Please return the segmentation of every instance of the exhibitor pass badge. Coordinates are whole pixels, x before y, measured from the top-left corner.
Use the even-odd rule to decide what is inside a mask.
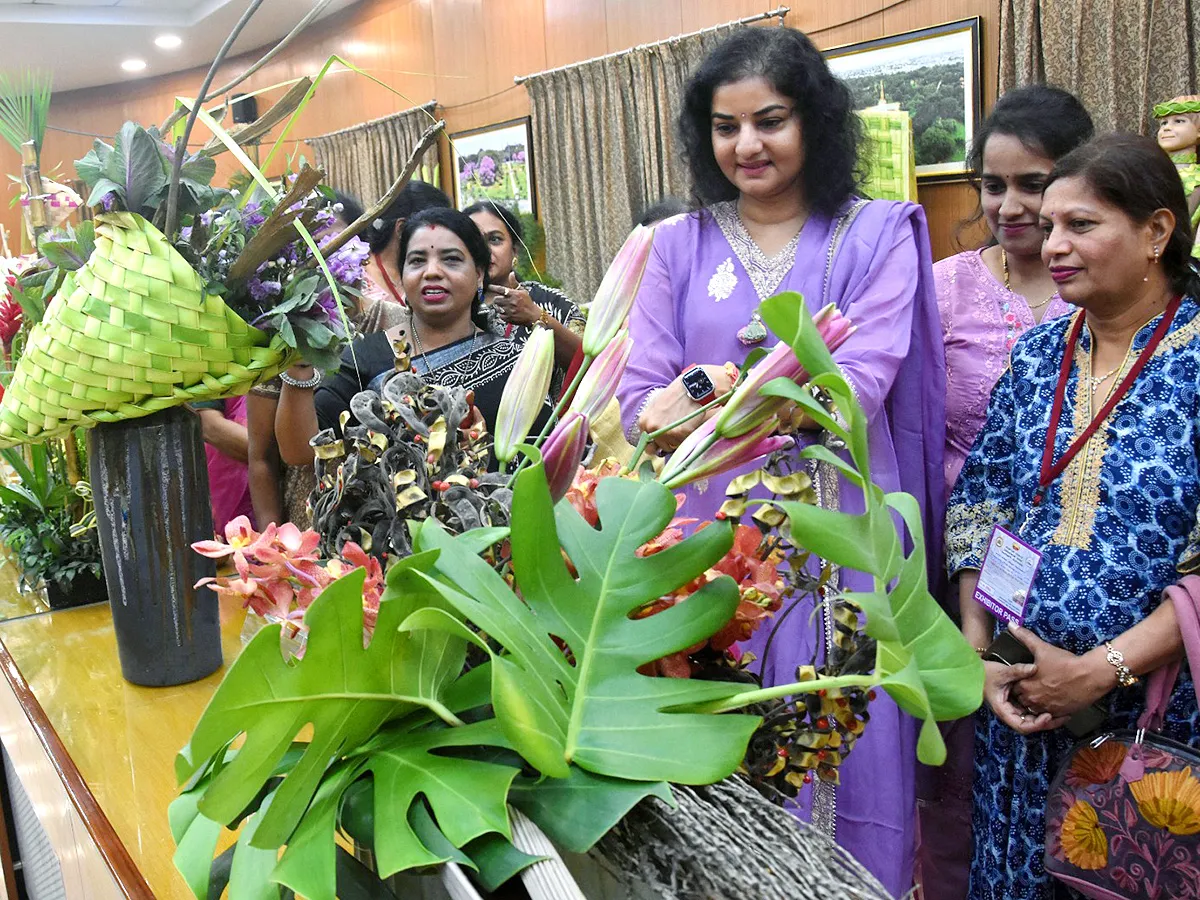
[[[1021,625],[1027,600],[1042,557],[1041,553],[1001,526],[996,524],[989,540],[974,593],[974,599],[990,611],[1000,620]]]

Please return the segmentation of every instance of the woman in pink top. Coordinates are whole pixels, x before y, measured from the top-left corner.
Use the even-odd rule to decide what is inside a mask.
[[[944,337],[946,369],[946,448],[944,465],[948,495],[984,421],[991,392],[1007,365],[1012,344],[1026,331],[1043,321],[1066,314],[1073,308],[1059,297],[1041,257],[1042,232],[1039,221],[1043,187],[1057,159],[1092,137],[1092,120],[1080,102],[1065,90],[1034,84],[1003,95],[975,138],[969,163],[979,179],[980,213],[993,236],[987,247],[958,254],[934,264],[934,281]],[[919,782],[920,836],[916,872],[924,900],[961,900],[966,896],[972,847],[971,828],[974,722],[967,718],[946,727],[949,756],[944,767],[923,770]]]

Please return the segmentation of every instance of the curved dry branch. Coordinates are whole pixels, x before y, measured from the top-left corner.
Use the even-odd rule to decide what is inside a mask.
[[[250,20],[265,0],[251,0],[250,4],[218,52],[201,86],[196,102],[192,103],[190,112],[183,131],[175,145],[174,159],[169,183],[164,233],[172,240],[178,225],[178,205],[181,173],[187,150],[187,143],[202,106],[202,100],[208,91],[219,67]]]
[[[436,141],[438,136],[445,129],[445,121],[438,120],[424,132],[410,156],[401,174],[379,201],[351,224],[335,238],[322,248],[322,252],[327,258],[343,246],[390,206],[410,180],[418,167],[422,156]]]

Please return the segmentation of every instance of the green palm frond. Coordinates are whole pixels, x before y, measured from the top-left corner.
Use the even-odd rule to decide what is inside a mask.
[[[47,123],[47,117],[52,95],[53,73],[49,71],[27,69],[15,74],[0,72],[0,136],[17,151],[23,143],[34,140],[37,151],[40,154]]]

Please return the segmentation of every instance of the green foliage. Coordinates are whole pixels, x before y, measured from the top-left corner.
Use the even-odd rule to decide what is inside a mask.
[[[464,856],[487,883],[498,883],[531,861],[511,848],[507,804],[513,802],[571,848],[585,850],[645,795],[670,796],[660,777],[691,783],[720,779],[737,767],[757,718],[671,712],[668,707],[726,697],[739,686],[645,677],[635,667],[707,637],[726,621],[738,599],[732,582],[723,577],[689,600],[688,614],[630,620],[627,613],[697,577],[724,554],[732,541],[728,527],[710,528],[663,553],[640,559],[634,550],[661,531],[675,512],[674,497],[662,486],[614,480],[597,498],[603,529],[593,530],[572,511],[553,509],[540,464],[520,474],[515,499],[514,559],[525,603],[477,554],[480,544],[473,533],[456,538],[427,523],[415,537],[419,553],[392,566],[371,643],[362,647],[362,573],[348,575],[325,591],[306,612],[311,634],[303,660],[285,663],[279,651],[279,626],[260,631],[229,671],[176,763],[180,779],[196,779],[173,812],[178,863],[197,897],[206,896],[215,846],[212,829],[233,825],[254,810],[254,833],[239,845],[259,851],[287,847],[268,877],[308,898],[332,897],[337,877],[334,837],[339,827],[368,838],[381,875]],[[480,640],[460,620],[469,608],[471,620],[505,648],[481,667],[463,672],[466,642]],[[525,709],[513,688],[535,690],[545,709]],[[292,751],[297,733],[311,722],[312,742]],[[581,575],[575,584],[559,550],[566,547]],[[258,855],[244,869],[266,879]],[[363,785],[370,785],[370,814],[361,811]],[[544,716],[555,737],[549,741],[537,730]],[[562,635],[570,644],[570,659],[550,635]],[[235,755],[225,748],[241,735],[245,741]],[[631,766],[625,753],[645,760]],[[543,777],[526,777],[532,765]]]
[[[97,139],[89,153],[75,162],[77,174],[91,189],[86,205],[96,206],[104,202],[140,215],[150,221],[161,221],[160,210],[164,208],[168,197],[170,172],[174,161],[174,149],[161,138],[156,129],[146,129],[134,122],[126,122],[116,136],[113,147]],[[210,185],[216,171],[216,160],[198,153],[187,156],[182,167],[179,189],[181,218],[211,209],[226,193]]]
[[[21,145],[31,140],[35,143],[36,152],[40,157],[52,95],[53,71],[26,70],[13,76],[0,71],[0,137],[19,152]]]
[[[504,733],[522,756],[548,775],[565,778],[572,762],[591,772],[629,780],[708,784],[734,772],[759,719],[747,716],[714,717],[667,711],[672,707],[727,696],[740,688],[730,683],[646,677],[637,667],[706,640],[733,616],[739,597],[732,579],[719,577],[677,606],[648,618],[632,619],[631,614],[689,581],[690,574],[716,564],[732,546],[732,529],[722,524],[705,529],[666,551],[641,559],[635,551],[664,530],[677,511],[674,496],[661,485],[614,478],[601,481],[596,497],[602,527],[594,530],[568,503],[554,507],[542,472],[528,469],[516,481],[511,551],[520,597],[479,557],[461,550],[437,523],[427,519],[417,534],[418,547],[441,550],[435,569],[458,587],[436,585],[448,603],[510,651],[493,661],[493,702]],[[575,662],[569,663],[554,638],[565,643]],[[575,566],[575,578],[561,555],[560,545]]]
[[[86,573],[99,577],[101,573],[100,552],[96,531],[73,537],[72,528],[76,520],[76,498],[66,480],[66,466],[61,448],[53,443],[28,446],[28,463],[19,447],[0,450],[0,456],[18,475],[18,483],[0,485],[0,539],[10,548],[20,570],[22,584],[31,589],[40,581],[57,582],[66,590],[78,575]]]
[[[91,221],[82,223],[76,228],[69,225],[64,228],[46,232],[38,239],[38,250],[52,266],[65,271],[76,271],[85,265],[95,248],[95,238],[94,225]]]
[[[372,848],[379,876],[454,860],[494,887],[533,860],[512,848],[508,806],[519,808],[563,848],[585,852],[645,796],[671,797],[666,782],[708,783],[728,776],[742,760],[758,717],[711,714],[837,684],[880,685],[906,710],[924,719],[919,755],[929,762],[945,756],[934,720],[963,716],[981,702],[982,665],[928,592],[920,522],[912,497],[885,493],[870,481],[866,416],[836,368],[799,295],[788,294],[764,303],[762,315],[839,407],[840,421],[791,381],[772,382],[770,392],[791,397],[848,444],[848,460],[820,447],[808,451],[866,487],[866,513],[858,516],[787,503],[792,541],[836,563],[873,574],[876,590],[848,596],[868,613],[867,632],[877,640],[876,671],[757,690],[740,683],[647,677],[637,667],[706,640],[729,620],[739,600],[733,581],[721,575],[677,606],[638,620],[642,607],[704,574],[733,544],[730,526],[718,522],[661,552],[642,557],[636,551],[664,530],[677,510],[671,491],[652,481],[604,479],[595,494],[600,527],[592,527],[568,504],[553,505],[537,451],[515,480],[510,540],[515,588],[478,555],[506,536],[502,529],[452,536],[431,518],[413,525],[414,555],[391,566],[373,638],[363,647],[362,573],[349,575],[328,588],[308,609],[309,643],[303,660],[285,663],[279,652],[279,625],[261,631],[232,666],[177,763],[179,777],[193,780],[171,810],[178,865],[198,899],[210,893],[227,868],[240,896],[275,898],[280,885],[317,900],[374,883],[334,850],[339,831]],[[248,822],[229,864],[212,864],[219,830]],[[483,647],[488,661],[464,672],[467,643]],[[914,541],[905,555],[892,512],[901,515]],[[300,729],[312,723],[312,742],[294,745]]]
[[[803,455],[833,464],[852,482],[865,488],[865,511],[859,516],[791,501],[777,504],[789,517],[790,536],[796,545],[811,550],[823,558],[874,576],[875,589],[870,593],[846,592],[845,598],[861,607],[867,615],[866,633],[877,641],[876,669],[864,684],[883,686],[901,708],[923,721],[918,746],[919,759],[935,765],[945,760],[945,749],[936,721],[958,719],[977,709],[982,699],[983,665],[928,589],[926,558],[919,508],[911,495],[886,493],[871,481],[866,415],[813,327],[802,297],[791,292],[767,300],[760,309],[766,324],[789,343],[812,378],[811,383],[830,394],[845,424],[833,420],[812,397],[809,389],[782,378],[772,382],[764,393],[791,398],[822,419],[822,424],[848,445],[850,460],[841,459],[822,446],[809,447]],[[820,689],[837,678],[769,689],[777,696]],[[900,514],[914,547],[906,556],[892,513]]]

